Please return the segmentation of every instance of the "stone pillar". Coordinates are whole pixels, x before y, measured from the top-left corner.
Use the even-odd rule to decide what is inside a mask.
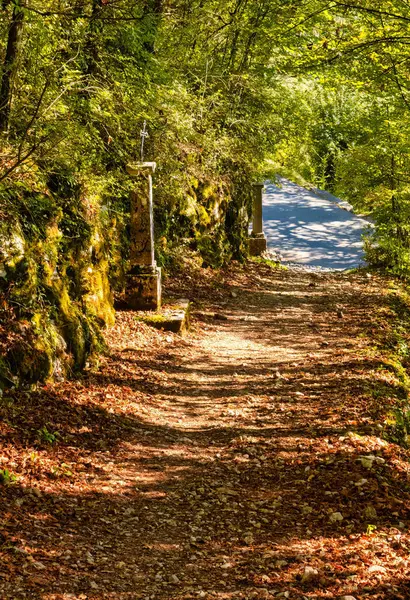
[[[131,237],[130,260],[130,270],[127,276],[126,303],[131,308],[135,310],[159,310],[161,306],[161,269],[157,267],[154,255],[153,195],[152,188],[152,175],[155,171],[156,163],[150,162],[143,162],[127,166],[127,173],[136,180],[135,188],[131,195],[131,216],[130,233]]]
[[[253,228],[249,242],[249,251],[251,256],[260,256],[267,248],[267,242],[263,232],[263,199],[264,183],[255,183],[253,186]]]

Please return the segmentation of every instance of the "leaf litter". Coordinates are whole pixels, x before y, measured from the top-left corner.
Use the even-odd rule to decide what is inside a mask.
[[[8,392],[1,400],[0,509],[0,598],[36,598],[44,600],[151,599],[343,598],[408,599],[409,555],[409,451],[384,439],[382,429],[394,391],[394,381],[375,395],[385,359],[374,348],[373,315],[388,306],[383,280],[359,275],[313,274],[298,272],[275,271],[266,265],[249,263],[218,272],[207,271],[167,282],[168,295],[188,296],[193,300],[194,331],[186,338],[154,330],[136,320],[131,312],[119,312],[115,328],[106,334],[110,349],[98,368],[73,381],[39,386],[36,390]],[[208,318],[222,309],[228,320]]]

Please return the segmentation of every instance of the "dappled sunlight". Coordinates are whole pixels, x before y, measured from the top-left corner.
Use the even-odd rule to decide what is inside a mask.
[[[281,186],[267,185],[264,197],[264,231],[268,241],[268,249],[277,251],[285,262],[292,262],[312,266],[341,270],[356,267],[363,263],[363,246],[362,235],[369,222],[356,216],[340,207],[337,199],[328,194],[328,198],[323,198],[284,179],[280,179]]]
[[[408,460],[380,437],[378,405],[370,392],[376,374],[381,385],[394,386],[374,353],[366,353],[369,307],[384,303],[375,283],[359,276],[312,275],[260,270],[257,292],[251,285],[235,288],[238,296],[222,306],[227,320],[217,321],[200,311],[190,339],[143,329],[128,313],[119,313],[111,351],[101,366],[78,381],[48,386],[28,394],[11,393],[5,451],[19,479],[6,489],[6,501],[0,508],[7,539],[0,551],[7,560],[6,584],[12,586],[17,572],[22,590],[33,590],[36,597],[51,600],[82,598],[119,600],[152,597],[159,600],[202,598],[264,599],[288,592],[291,599],[338,597],[349,594],[359,598],[364,585],[375,598],[394,600],[406,584],[409,541],[405,527],[410,507]],[[48,447],[37,436],[48,413],[47,430],[58,433],[60,442]],[[312,580],[306,581],[305,569],[311,568]]]

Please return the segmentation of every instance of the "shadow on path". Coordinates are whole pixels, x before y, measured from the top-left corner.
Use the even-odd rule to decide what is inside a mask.
[[[408,598],[408,533],[410,494],[406,456],[379,438],[377,422],[382,416],[371,390],[386,370],[382,360],[367,356],[364,335],[370,323],[370,310],[384,305],[378,286],[357,278],[325,276],[312,280],[311,276],[279,273],[260,279],[262,292],[244,289],[229,307],[230,320],[219,324],[204,322],[200,333],[189,341],[159,333],[157,343],[142,352],[128,349],[138,324],[119,313],[117,343],[101,368],[80,381],[51,386],[29,393],[13,393],[2,401],[2,456],[20,477],[15,484],[1,488],[0,597],[6,599],[70,600],[195,599],[337,598],[345,594],[376,600]],[[37,433],[46,424],[49,432],[58,431],[60,441],[50,446]],[[311,581],[302,580],[306,566],[318,571]],[[375,457],[370,470],[362,461],[368,454]],[[334,303],[342,304],[344,319],[338,319]],[[393,393],[395,384],[386,382],[386,395]]]

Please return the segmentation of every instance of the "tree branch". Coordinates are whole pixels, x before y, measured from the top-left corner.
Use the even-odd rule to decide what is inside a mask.
[[[410,22],[410,18],[399,14],[372,8],[365,7],[355,4],[340,2],[337,0],[335,0],[335,5],[351,10],[355,10],[359,11],[364,12],[378,16],[386,16],[394,19],[403,21]]]

